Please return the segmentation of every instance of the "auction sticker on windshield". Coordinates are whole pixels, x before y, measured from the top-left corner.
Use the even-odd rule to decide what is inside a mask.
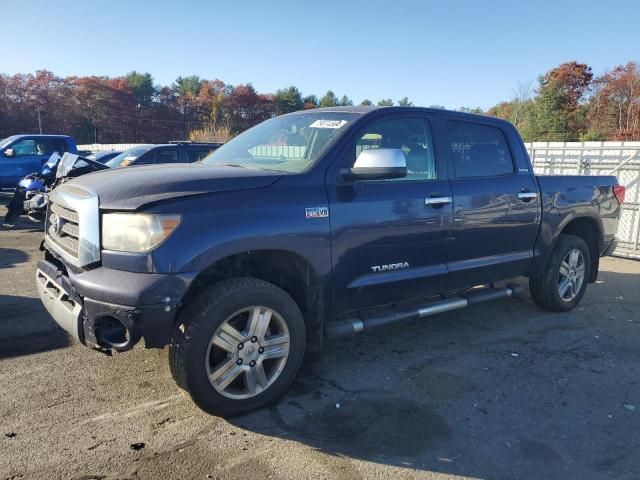
[[[312,128],[319,128],[338,129],[348,123],[346,120],[316,120],[309,126]]]

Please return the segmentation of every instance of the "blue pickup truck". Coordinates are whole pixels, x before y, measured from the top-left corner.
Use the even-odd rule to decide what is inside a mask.
[[[84,345],[105,353],[128,350],[143,338],[146,348],[169,347],[169,365],[174,378],[207,413],[232,416],[272,403],[288,389],[300,368],[305,350],[319,351],[325,338],[341,336],[400,321],[415,319],[517,294],[521,286],[495,283],[523,275],[529,277],[531,296],[542,308],[560,312],[574,309],[598,274],[599,258],[612,252],[625,191],[612,176],[535,176],[521,137],[510,123],[494,118],[425,108],[352,108],[307,110],[270,119],[233,139],[199,163],[143,167],[92,173],[69,182],[52,191],[45,227],[44,258],[38,264],[36,281],[40,299],[57,322]]]
[[[73,138],[65,135],[45,135],[39,134],[25,135],[21,134],[8,137],[0,142],[0,188],[14,188],[20,179],[29,173],[40,172],[44,164],[55,151],[61,156],[67,152],[77,154],[77,147]]]

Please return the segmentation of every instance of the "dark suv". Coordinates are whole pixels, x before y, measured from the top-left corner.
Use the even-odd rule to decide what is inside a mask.
[[[115,168],[128,166],[170,163],[192,163],[202,159],[222,145],[221,143],[202,143],[180,142],[172,142],[168,144],[148,145],[136,146],[121,153],[105,163],[108,167]]]

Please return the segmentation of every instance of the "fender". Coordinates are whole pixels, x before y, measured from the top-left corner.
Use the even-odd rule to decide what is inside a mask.
[[[597,228],[598,250],[598,254],[602,250],[604,242],[604,230],[601,219],[594,212],[584,213],[577,213],[571,212],[564,217],[559,223],[553,224],[544,220],[544,217],[534,249],[534,260],[525,276],[536,277],[543,272],[547,265],[561,233],[572,222],[576,220],[585,219],[589,220]]]

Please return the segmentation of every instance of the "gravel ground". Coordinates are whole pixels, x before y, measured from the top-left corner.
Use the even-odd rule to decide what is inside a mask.
[[[170,378],[165,352],[139,348],[109,358],[73,343],[50,319],[37,299],[33,276],[41,236],[37,224],[24,220],[16,230],[0,229],[0,479],[259,478],[287,479],[424,478],[487,478],[640,479],[640,262],[611,258],[603,260],[598,281],[590,286],[580,308],[565,314],[550,314],[535,307],[527,292],[522,299],[500,301],[329,343],[323,355],[307,358],[302,372],[292,389],[276,406],[231,421],[209,416],[198,410]],[[0,205],[9,197],[0,193]]]

